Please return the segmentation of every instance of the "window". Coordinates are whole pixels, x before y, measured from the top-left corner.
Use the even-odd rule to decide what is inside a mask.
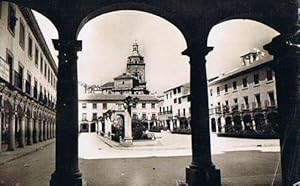
[[[136,108],[136,104],[133,104],[132,107],[133,108],[135,109]]]
[[[82,120],[87,120],[87,113],[82,113]]]
[[[220,87],[217,87],[217,95],[220,95]]]
[[[228,100],[226,100],[225,103],[226,106],[230,105],[229,104]]]
[[[259,84],[259,74],[254,74],[254,84]]]
[[[183,114],[184,118],[186,116],[186,112],[184,107],[183,109]]]
[[[191,96],[189,94],[187,99],[189,103],[190,102],[190,98]]]
[[[170,112],[172,112],[172,105],[170,105]]]
[[[274,106],[275,104],[274,92],[268,92],[268,94],[271,106]]]
[[[210,89],[210,96],[213,96],[213,91],[214,90]]]
[[[47,65],[45,61],[44,66],[44,75],[46,79],[47,76]]]
[[[156,108],[155,107],[155,103],[152,103],[151,106],[152,109]]]
[[[137,113],[133,113],[133,119],[138,119],[138,117]]]
[[[168,99],[168,94],[166,94],[166,99]]]
[[[243,78],[242,83],[243,81],[243,86],[244,88],[248,86],[247,79],[248,78]]]
[[[255,96],[258,107],[262,106],[261,105],[260,94],[256,94]]]
[[[249,104],[248,100],[248,96],[244,96],[244,102],[247,107]]]
[[[22,21],[20,21],[20,25],[19,36],[19,44],[24,51],[25,43],[25,27]]]
[[[181,98],[178,98],[178,104],[181,104]]]
[[[173,93],[175,96],[176,92],[176,89],[173,89]]]
[[[267,70],[267,81],[269,81],[273,80],[273,74],[272,70]]]
[[[87,104],[86,103],[82,103],[82,108],[87,108]]]
[[[142,113],[142,119],[147,119],[147,117],[146,113]]]
[[[48,83],[50,83],[50,68],[48,68],[48,74],[47,72],[48,78]]]
[[[39,52],[37,46],[35,46],[35,65],[38,65],[39,56]]]
[[[107,103],[103,103],[102,107],[104,108],[102,109],[107,109]]]
[[[181,93],[181,87],[178,87],[178,93]]]
[[[235,104],[238,104],[238,100],[239,99],[235,98],[233,100]]]
[[[235,80],[233,83],[233,90],[236,90],[237,88],[237,82]]]
[[[225,83],[224,87],[226,94],[228,91],[228,85],[226,84]]]
[[[170,98],[172,98],[172,92],[170,92]]]
[[[93,120],[97,120],[97,113],[93,113],[92,118]]]
[[[28,35],[28,55],[31,59],[32,57],[32,51],[33,45],[33,41],[30,35]]]
[[[92,107],[93,109],[97,109],[97,104],[95,103],[93,103]]]
[[[180,117],[180,109],[178,109],[178,117]]]
[[[9,3],[8,6],[8,29],[13,36],[14,36],[16,23],[17,19],[16,17],[16,13],[15,9],[12,4]]]
[[[3,78],[5,79],[11,83],[13,83],[13,57],[11,53],[7,50],[6,59],[7,62],[9,66],[9,72],[6,77],[7,78]],[[2,78],[6,76],[3,74],[5,73],[1,74],[1,76]]]
[[[41,54],[40,57],[40,72],[43,73],[43,58]]]
[[[177,98],[175,98],[174,101],[174,103],[177,103]]]
[[[146,103],[142,103],[142,108],[146,108]]]
[[[152,113],[151,119],[154,120],[156,119],[156,114],[154,113]]]

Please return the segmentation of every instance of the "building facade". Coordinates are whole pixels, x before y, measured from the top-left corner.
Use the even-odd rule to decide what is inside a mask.
[[[174,128],[190,128],[190,118],[191,114],[190,109],[190,83],[186,83],[179,86],[170,89],[165,91],[159,103],[159,107],[158,120],[159,120],[161,125],[172,131],[173,131]]]
[[[241,56],[242,61],[241,68],[235,70],[221,75],[221,76],[209,80],[209,97],[210,125],[212,131],[222,133],[236,133],[251,132],[271,134],[278,131],[276,87],[275,75],[270,66],[272,62],[272,56],[265,56],[261,51],[253,51]]]
[[[0,139],[2,143],[2,151],[9,150],[14,150],[18,147],[22,147],[55,137],[55,115],[56,95],[57,67],[50,52],[34,16],[31,10],[24,8],[8,2],[0,1],[0,94],[0,104],[1,108],[0,119]]]
[[[128,58],[126,72],[114,78],[114,82],[107,82],[100,86],[95,85],[89,87],[83,84],[82,85],[84,92],[79,98],[79,132],[97,132],[109,138],[114,132],[113,130],[114,126],[119,125],[124,128],[125,132],[124,138],[132,138],[131,131],[131,126],[128,126],[129,122],[131,124],[131,120],[136,121],[140,121],[144,127],[148,129],[157,124],[158,106],[158,98],[149,94],[151,92],[146,88],[145,67],[144,58],[139,54],[138,46],[135,42],[133,45],[132,53]],[[131,105],[126,104],[127,98],[131,98],[135,101],[131,103]],[[130,112],[128,108],[128,107],[130,107]]]

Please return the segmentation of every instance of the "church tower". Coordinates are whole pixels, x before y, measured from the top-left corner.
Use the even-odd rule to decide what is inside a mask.
[[[139,86],[146,86],[145,73],[145,65],[143,56],[140,55],[138,47],[138,45],[135,41],[132,46],[133,46],[132,53],[128,58],[127,65],[127,73],[135,77],[138,81]]]

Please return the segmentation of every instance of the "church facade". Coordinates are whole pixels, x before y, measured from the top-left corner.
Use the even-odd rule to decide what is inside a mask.
[[[115,115],[119,115],[123,117],[123,125],[125,125],[126,117],[129,117],[127,110],[128,105],[126,105],[125,101],[128,97],[132,98],[136,101],[130,105],[131,109],[130,118],[142,121],[146,128],[150,129],[150,127],[157,124],[158,106],[158,100],[155,96],[151,95],[146,85],[146,79],[144,57],[139,52],[138,44],[135,42],[132,46],[132,54],[127,58],[126,71],[113,79],[111,82],[107,82],[100,86],[95,85],[90,87],[82,86],[84,88],[83,93],[79,97],[79,132],[95,132],[100,133],[105,136],[110,137],[112,133],[112,129],[114,122]],[[126,137],[130,138],[130,134]]]

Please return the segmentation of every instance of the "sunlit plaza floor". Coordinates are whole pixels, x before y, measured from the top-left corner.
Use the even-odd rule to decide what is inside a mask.
[[[112,147],[108,145],[95,133],[81,133],[79,136],[79,157],[83,159],[98,159],[123,158],[146,157],[156,157],[179,156],[188,156],[192,154],[191,147],[191,136],[189,135],[172,134],[165,132],[163,133],[155,133],[156,137],[158,137],[158,144],[156,145],[135,146],[129,147]],[[236,138],[218,137],[215,133],[211,133],[211,150],[212,154],[221,154],[225,152],[236,151],[249,151],[274,152],[280,152],[279,140],[273,139],[254,139]]]

